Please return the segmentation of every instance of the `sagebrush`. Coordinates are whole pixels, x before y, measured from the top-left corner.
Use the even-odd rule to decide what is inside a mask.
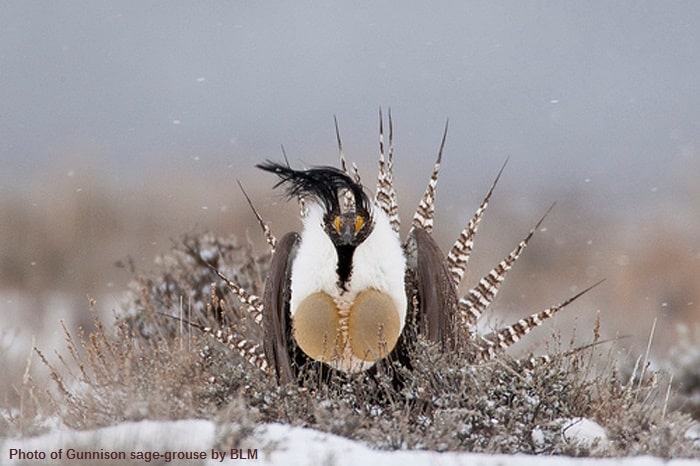
[[[53,419],[73,429],[90,429],[130,420],[202,418],[214,419],[223,427],[220,442],[225,447],[238,444],[258,423],[279,422],[309,427],[363,441],[380,449],[421,449],[502,453],[531,453],[610,456],[648,454],[669,458],[699,456],[698,448],[684,436],[693,419],[679,409],[678,398],[666,396],[670,381],[665,373],[650,370],[646,359],[629,357],[612,342],[572,351],[553,334],[551,358],[518,361],[502,355],[487,363],[471,364],[467,347],[444,355],[436,345],[420,340],[413,349],[416,366],[411,370],[382,361],[376,373],[325,377],[313,369],[304,372],[298,385],[278,386],[276,380],[249,363],[241,354],[199,330],[203,327],[241,332],[259,332],[258,326],[247,323],[248,317],[217,271],[257,294],[261,293],[268,257],[256,255],[250,245],[208,234],[188,234],[157,262],[153,273],[137,273],[113,325],[106,326],[96,317],[94,331],[72,335],[66,329],[67,351],[53,357],[36,350],[39,357],[50,370],[54,384],[47,390],[36,386],[28,376],[19,387],[24,394],[22,410],[3,414],[3,430],[30,435],[49,428],[46,419]],[[561,433],[562,425],[573,418],[590,418],[606,429],[608,440],[605,445],[583,445],[565,440]],[[399,389],[392,383],[394,372],[400,372],[405,383]],[[594,329],[591,342],[596,343],[598,331]],[[251,340],[263,337],[252,333]]]

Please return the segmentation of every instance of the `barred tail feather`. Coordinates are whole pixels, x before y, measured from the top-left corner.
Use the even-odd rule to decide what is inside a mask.
[[[252,316],[254,323],[261,325],[263,314],[263,303],[260,297],[254,294],[248,292],[242,287],[226,276],[217,268],[199,255],[199,253],[189,246],[185,244],[185,247],[189,250],[193,257],[197,259],[201,264],[208,267],[222,280],[226,283],[234,295],[238,297],[241,302],[245,305],[247,312]]]
[[[516,247],[513,251],[485,276],[479,281],[477,285],[467,292],[464,297],[458,301],[458,314],[464,326],[468,329],[474,326],[486,308],[493,302],[506,275],[518,259],[532,237],[554,206],[553,203],[527,235]]]
[[[388,155],[385,151],[383,121],[383,115],[381,109],[379,111],[379,170],[375,200],[375,204],[379,206],[385,213],[389,219],[393,229],[398,235],[400,227],[400,220],[398,212],[398,205],[396,192],[393,183],[393,125],[390,109],[388,115],[389,132],[388,137]]]
[[[163,316],[172,319],[177,319],[192,327],[196,328],[206,335],[225,345],[229,348],[238,352],[243,358],[262,371],[268,374],[272,374],[271,369],[265,356],[262,343],[252,343],[242,336],[235,325],[229,327],[224,330],[202,325],[192,321],[186,320],[182,320],[175,316],[168,314],[158,313]]]
[[[498,352],[502,351],[516,343],[533,329],[541,325],[548,319],[552,317],[559,311],[604,281],[604,279],[590,286],[559,304],[524,318],[513,324],[481,337],[479,343],[480,353],[476,356],[481,360],[488,360],[494,357]]]
[[[422,198],[415,212],[412,223],[412,228],[422,228],[429,233],[432,232],[434,217],[434,209],[436,190],[443,151],[445,146],[448,129],[448,122],[446,122],[443,135],[436,162],[432,174]]]
[[[240,181],[236,180],[247,201],[251,209],[256,217],[265,237],[267,243],[270,249],[271,254],[275,252],[275,250],[277,241],[275,236],[273,235],[269,226],[263,219],[255,207],[247,193],[243,187]]]
[[[361,184],[361,180],[357,166],[353,162],[352,167],[352,174],[350,169],[346,158],[344,152],[342,142],[340,135],[339,126],[338,121],[335,115],[333,117],[338,148],[339,153],[340,165],[341,170],[346,174],[353,177],[354,181],[359,184]]]
[[[474,239],[478,226],[484,214],[496,185],[500,178],[508,161],[507,158],[503,165],[499,171],[490,188],[479,207],[467,225],[460,234],[449,252],[447,256],[447,264],[455,286],[459,287],[467,268],[468,263],[474,244]]]
[[[226,283],[231,291],[245,306],[248,313],[252,315],[254,323],[261,325],[263,314],[263,303],[260,297],[247,291],[232,280],[227,277],[217,269],[213,268],[218,277]]]
[[[307,215],[307,206],[305,200],[303,196],[299,196],[298,201],[300,212],[300,217],[303,218]],[[288,159],[284,146],[281,146],[282,153],[286,168],[291,169],[291,166]],[[274,253],[274,250],[271,252]]]
[[[342,145],[337,118],[334,114],[333,118],[336,136],[339,154],[340,163],[340,167],[343,172],[349,175],[349,171],[347,161],[345,157]]]
[[[199,329],[205,334],[211,337],[235,351],[239,353],[243,358],[262,371],[271,375],[271,371],[263,350],[263,345],[260,343],[253,343],[241,336],[235,327],[230,327],[225,330],[202,326],[194,323],[188,323]]]
[[[628,335],[616,336],[618,337],[602,340],[597,340],[581,346],[578,346],[563,352],[550,355],[544,355],[530,356],[529,358],[522,360],[516,360],[515,363],[521,370],[533,370],[539,366],[549,364],[554,361],[573,356],[590,349],[607,343],[616,342],[622,339],[630,337]]]

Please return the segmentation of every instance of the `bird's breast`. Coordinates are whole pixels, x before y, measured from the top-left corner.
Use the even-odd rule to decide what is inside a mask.
[[[339,253],[321,226],[322,212],[312,208],[305,219],[305,228],[291,269],[290,312],[294,338],[301,349],[311,358],[346,372],[357,372],[369,368],[378,360],[387,356],[394,348],[403,329],[406,312],[406,299],[404,283],[405,260],[399,239],[392,230],[386,216],[380,211],[375,215],[374,228],[365,241],[357,246],[350,257],[349,272],[345,280],[339,280]]]
[[[314,292],[301,301],[292,318],[293,335],[300,348],[312,359],[327,363],[337,369],[347,372],[356,372],[367,369],[378,360],[387,356],[395,347],[402,329],[399,311],[390,296],[375,289],[370,288],[357,293],[353,300],[343,299],[335,299],[325,292]]]

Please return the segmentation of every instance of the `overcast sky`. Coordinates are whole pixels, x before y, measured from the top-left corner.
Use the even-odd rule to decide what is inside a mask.
[[[246,178],[254,172],[253,164],[265,158],[278,158],[283,143],[293,163],[320,164],[336,161],[332,117],[338,115],[347,153],[363,167],[375,166],[379,106],[393,110],[399,175],[425,177],[430,170],[447,116],[451,122],[446,157],[450,172],[440,181],[455,188],[482,178],[490,180],[506,157],[510,156],[511,185],[521,181],[531,186],[554,183],[577,188],[587,183],[601,193],[626,194],[629,203],[641,192],[672,191],[700,173],[700,2],[686,2],[251,2],[233,1],[205,2],[1,1],[0,6],[0,181],[5,191],[36,179],[70,170],[78,159],[115,183],[141,182],[161,166],[181,166],[197,159],[196,170],[232,171],[232,177]]]

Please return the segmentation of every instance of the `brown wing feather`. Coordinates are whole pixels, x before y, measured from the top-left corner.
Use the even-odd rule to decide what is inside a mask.
[[[416,318],[420,334],[424,333],[429,340],[448,345],[454,344],[454,321],[457,299],[455,287],[442,253],[432,237],[424,228],[414,227],[409,235],[406,249],[409,265],[413,272],[416,291],[418,295],[420,313]]]
[[[295,370],[293,364],[293,344],[291,332],[291,324],[289,315],[290,273],[291,266],[300,238],[297,232],[289,232],[278,243],[274,254],[271,260],[269,272],[266,280],[263,299],[264,305],[263,324],[265,337],[264,348],[267,361],[274,369],[281,384],[289,383],[295,380]]]

